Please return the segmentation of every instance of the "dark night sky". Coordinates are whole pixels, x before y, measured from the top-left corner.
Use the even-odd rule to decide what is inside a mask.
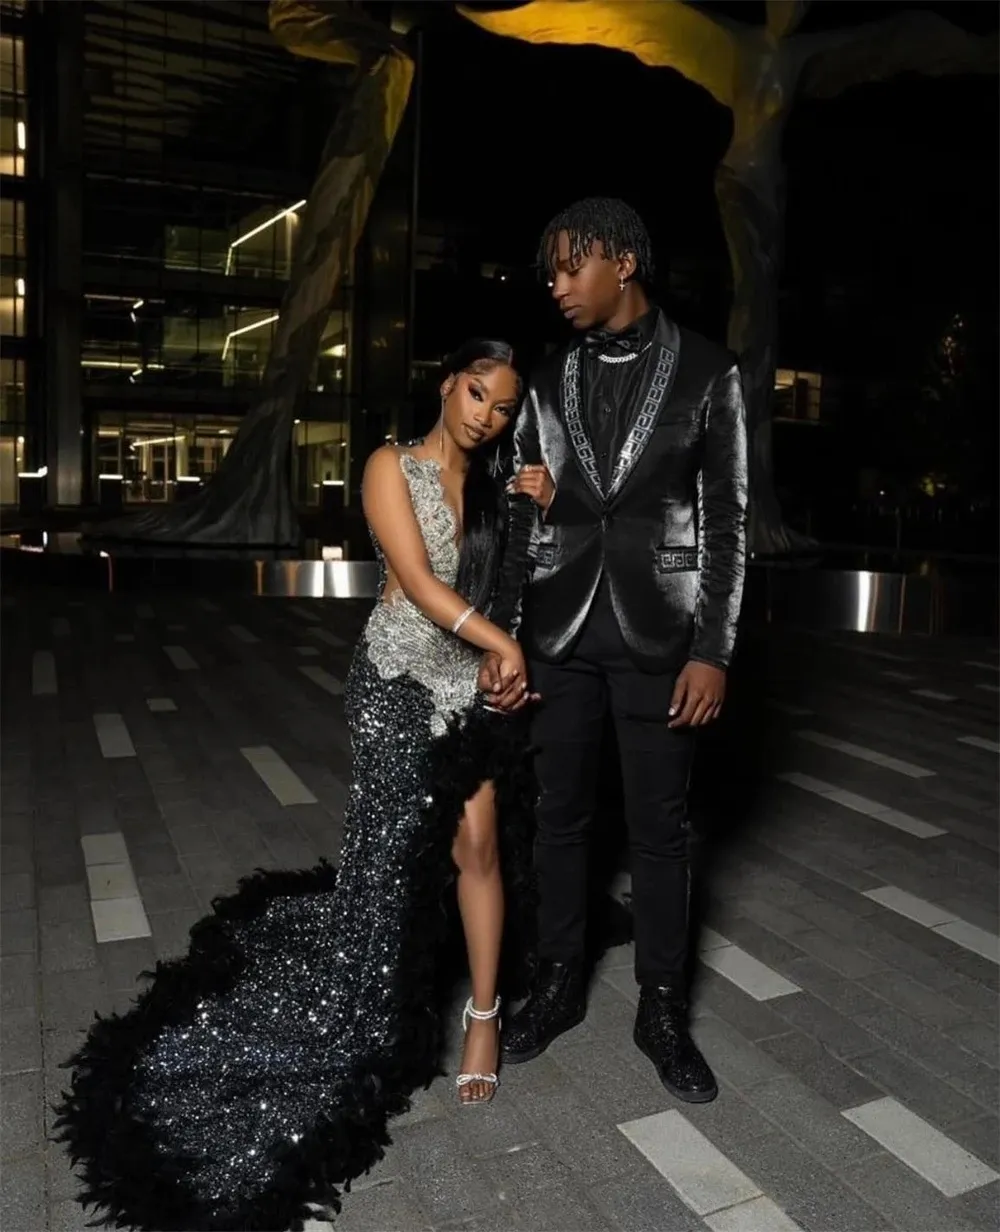
[[[648,69],[626,54],[591,48],[533,47],[482,33],[440,5],[441,18],[427,27],[420,214],[425,219],[458,219],[477,236],[481,257],[522,265],[532,260],[538,233],[552,213],[579,195],[606,194],[626,197],[640,210],[652,230],[662,265],[671,253],[725,270],[726,260],[713,192],[713,173],[730,135],[730,113],[673,71]],[[997,93],[996,78],[922,79],[909,77],[852,91],[830,102],[798,104],[785,135],[789,182],[786,279],[849,278],[946,301],[996,298]],[[806,30],[869,21],[902,8],[897,4],[818,0],[808,15]],[[911,6],[935,9],[971,31],[995,29],[995,4],[945,2]],[[745,21],[763,19],[764,3],[708,5]]]

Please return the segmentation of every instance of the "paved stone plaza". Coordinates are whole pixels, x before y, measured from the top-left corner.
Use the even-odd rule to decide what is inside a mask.
[[[635,989],[628,946],[603,958],[586,1021],[532,1064],[506,1070],[493,1106],[459,1110],[450,1075],[418,1096],[384,1162],[346,1198],[340,1231],[705,1232],[953,1232],[997,1227],[1000,1190],[997,1111],[997,654],[987,643],[770,634],[746,637],[729,717],[706,752],[699,798],[703,913],[694,1031],[720,1079],[720,1099],[700,1108],[670,1099],[630,1041]],[[126,1009],[139,971],[184,950],[188,928],[253,868],[301,867],[337,853],[350,762],[340,692],[365,605],[158,593],[114,596],[54,590],[10,593],[3,599],[2,886],[2,1215],[3,1232],[82,1229],[89,1218],[73,1200],[75,1179],[60,1148],[46,1141],[66,1059],[95,1012]]]

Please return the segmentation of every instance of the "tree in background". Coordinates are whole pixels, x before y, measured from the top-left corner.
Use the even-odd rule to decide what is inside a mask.
[[[940,75],[996,71],[996,37],[972,37],[945,19],[927,11],[901,12],[884,20],[823,32],[797,32],[809,7],[807,0],[767,0],[765,26],[752,25],[675,0],[533,0],[518,7],[496,11],[460,6],[461,15],[486,31],[536,44],[592,45],[627,52],[649,67],[673,69],[700,86],[733,114],[732,138],[716,174],[716,194],[732,263],[733,293],[728,332],[728,345],[742,357],[750,449],[750,547],[758,556],[790,552],[803,540],[784,524],[775,489],[771,410],[777,342],[779,273],[784,229],[785,191],[782,140],[788,118],[798,98],[832,98],[859,84],[885,80],[905,72]]]

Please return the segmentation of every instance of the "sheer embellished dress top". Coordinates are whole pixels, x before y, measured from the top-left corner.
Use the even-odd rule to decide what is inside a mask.
[[[364,634],[368,657],[382,679],[388,680],[407,675],[427,689],[433,701],[432,734],[443,735],[452,719],[459,719],[476,702],[480,652],[451,632],[436,625],[398,588],[385,595],[388,572],[384,552],[373,534],[379,569],[379,589],[383,599],[375,605]],[[458,524],[443,487],[439,463],[433,459],[419,459],[400,451],[399,462],[407,482],[415,514],[435,577],[451,588],[456,584],[459,561]]]

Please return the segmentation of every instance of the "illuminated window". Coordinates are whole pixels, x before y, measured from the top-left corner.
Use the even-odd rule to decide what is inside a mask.
[[[208,479],[221,463],[239,427],[239,418],[227,416],[173,415],[138,409],[121,412],[101,410],[96,417],[97,425],[92,451],[96,479],[101,473],[122,475],[124,499],[130,503],[161,503],[176,500],[187,484],[195,485]]]
[[[293,251],[299,223],[299,213],[307,203],[304,198],[291,205],[277,209],[265,207],[242,221],[238,232],[229,243],[225,258],[224,273],[236,274],[287,279],[290,273]]]
[[[324,484],[344,485],[347,475],[349,425],[344,422],[308,422],[296,421],[293,433],[291,466],[293,491],[296,502],[301,506],[319,505]]]
[[[23,359],[0,358],[0,503],[7,505],[16,503],[18,499],[17,474],[25,468],[25,367]]]
[[[24,316],[25,282],[24,278],[12,272],[8,272],[5,264],[4,272],[0,274],[0,335],[20,337],[24,335]]]
[[[773,414],[775,419],[818,422],[820,418],[822,385],[821,374],[777,368],[775,375]]]
[[[0,37],[0,174],[23,176],[25,172],[25,153],[27,146],[26,110],[23,38],[3,33]]]
[[[0,255],[4,260],[5,267],[9,260],[24,257],[24,202],[9,198],[0,199]]]
[[[0,275],[0,334],[11,336],[24,336],[24,304],[26,292],[24,258],[24,202],[7,198],[0,201],[0,261],[2,268]]]

